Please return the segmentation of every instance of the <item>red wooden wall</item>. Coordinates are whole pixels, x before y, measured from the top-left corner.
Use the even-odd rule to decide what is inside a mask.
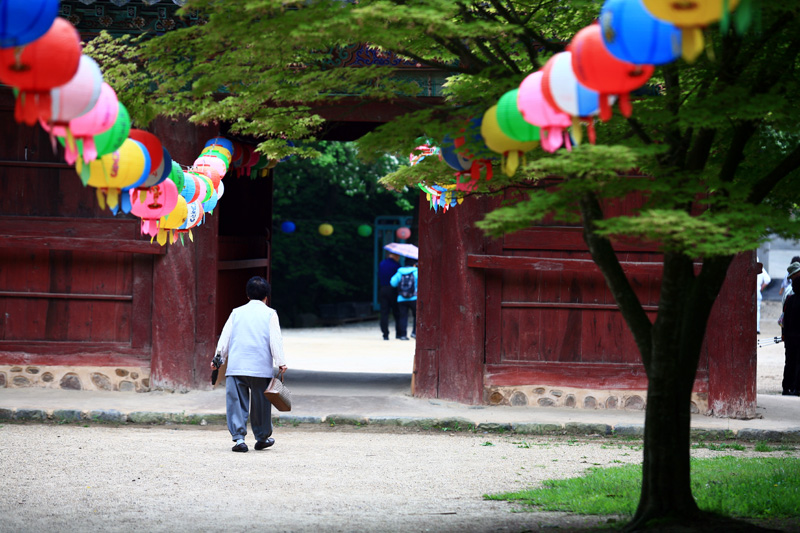
[[[74,169],[66,164],[41,128],[16,124],[13,118],[13,97],[9,88],[0,88],[0,237],[0,365],[150,366],[152,387],[173,389],[208,388],[208,368],[222,324],[232,308],[245,302],[244,283],[251,274],[268,275],[272,179],[226,178],[226,191],[213,214],[207,216],[204,224],[193,230],[194,240],[163,247],[140,235],[138,218],[99,209],[94,189],[82,185]],[[217,127],[202,127],[161,117],[149,126],[176,162],[189,166],[198,156],[206,140],[219,134]]]
[[[500,205],[502,198],[470,198],[446,213],[423,210],[420,217],[420,290],[418,335],[413,394],[476,404],[492,401],[488,393],[498,387],[521,387],[532,385],[645,392],[648,383],[636,345],[599,271],[589,256],[579,227],[543,225],[493,240],[473,226],[488,211]],[[755,296],[740,287],[750,287],[756,274],[754,254],[743,254],[735,260],[713,312],[695,383],[695,392],[708,400],[709,411],[720,416],[746,417],[755,415],[756,384],[755,332],[746,326],[755,323]],[[617,245],[618,256],[633,286],[653,320],[657,310],[662,266],[659,253],[631,246]],[[621,203],[615,209],[626,210],[631,206]]]

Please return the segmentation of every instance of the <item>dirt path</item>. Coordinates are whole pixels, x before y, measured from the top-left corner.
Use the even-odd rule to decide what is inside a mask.
[[[563,532],[604,522],[607,518],[571,516],[559,513],[514,513],[512,503],[483,501],[482,494],[516,490],[541,484],[542,480],[580,475],[589,467],[640,462],[642,444],[613,438],[576,439],[511,435],[428,432],[388,432],[369,428],[287,427],[275,429],[276,446],[263,452],[231,453],[228,433],[223,427],[122,427],[6,424],[0,427],[0,517],[0,531],[146,531],[151,532],[268,530],[302,532],[430,531],[461,532],[521,531],[557,527]],[[702,449],[692,451],[695,456],[712,456],[720,453]]]

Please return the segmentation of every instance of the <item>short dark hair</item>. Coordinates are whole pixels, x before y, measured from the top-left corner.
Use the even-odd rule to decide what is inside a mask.
[[[796,262],[800,262],[800,256],[794,256],[791,261],[792,263]]]
[[[248,282],[246,286],[246,293],[249,300],[263,300],[271,295],[271,288],[268,282],[262,276],[253,276]]]

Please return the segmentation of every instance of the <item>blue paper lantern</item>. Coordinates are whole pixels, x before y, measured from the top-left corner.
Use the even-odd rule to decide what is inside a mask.
[[[49,30],[58,14],[60,4],[59,0],[3,0],[0,10],[0,48],[19,47],[35,41]]]
[[[603,6],[600,16],[603,40],[609,52],[619,59],[632,63],[658,65],[672,62],[681,56],[681,30],[672,24],[653,17],[646,9],[641,0],[607,0]]]
[[[281,230],[285,233],[293,233],[296,229],[296,224],[290,221],[284,221],[281,225]]]

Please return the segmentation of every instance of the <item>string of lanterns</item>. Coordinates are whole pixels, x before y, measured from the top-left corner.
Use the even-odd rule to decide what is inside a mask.
[[[589,142],[594,144],[596,137],[594,119],[605,122],[611,119],[614,104],[623,116],[631,117],[630,93],[643,86],[653,74],[656,66],[672,62],[682,57],[688,62],[694,62],[704,49],[703,28],[720,20],[726,32],[733,11],[733,21],[739,33],[745,31],[753,15],[751,0],[698,0],[676,3],[659,0],[606,0],[598,21],[578,31],[564,51],[553,55],[541,69],[527,76],[516,89],[506,93],[479,118],[471,119],[453,135],[446,135],[438,148],[426,143],[416,148],[409,157],[412,167],[433,154],[456,171],[454,183],[419,184],[432,209],[446,211],[462,202],[464,193],[476,190],[480,179],[492,180],[493,167],[499,155],[501,172],[510,177],[525,163],[526,153],[538,147],[551,153],[563,147],[567,150],[584,141],[582,127],[586,126]]]
[[[93,59],[82,54],[79,33],[68,21],[57,16],[59,0],[5,0],[0,15],[0,81],[12,87],[15,93],[15,121],[33,126],[37,124],[49,133],[55,150],[57,140],[64,148],[64,160],[74,166],[84,185],[95,187],[98,204],[116,214],[121,210],[141,218],[141,232],[162,245],[175,242],[187,232],[193,241],[191,230],[204,222],[206,214],[211,214],[224,192],[223,178],[233,166],[237,176],[262,176],[279,162],[256,153],[254,146],[221,137],[210,139],[190,167],[175,162],[156,136],[146,131],[132,128],[129,114],[111,86],[103,80],[101,69]]]
[[[317,232],[324,237],[330,237],[334,232],[334,227],[330,222],[325,222],[317,226]],[[297,224],[293,221],[286,220],[280,224],[280,228],[283,233],[289,234],[294,233],[297,229]],[[362,224],[357,227],[357,234],[362,237],[369,237],[373,232],[372,226],[368,224]]]

